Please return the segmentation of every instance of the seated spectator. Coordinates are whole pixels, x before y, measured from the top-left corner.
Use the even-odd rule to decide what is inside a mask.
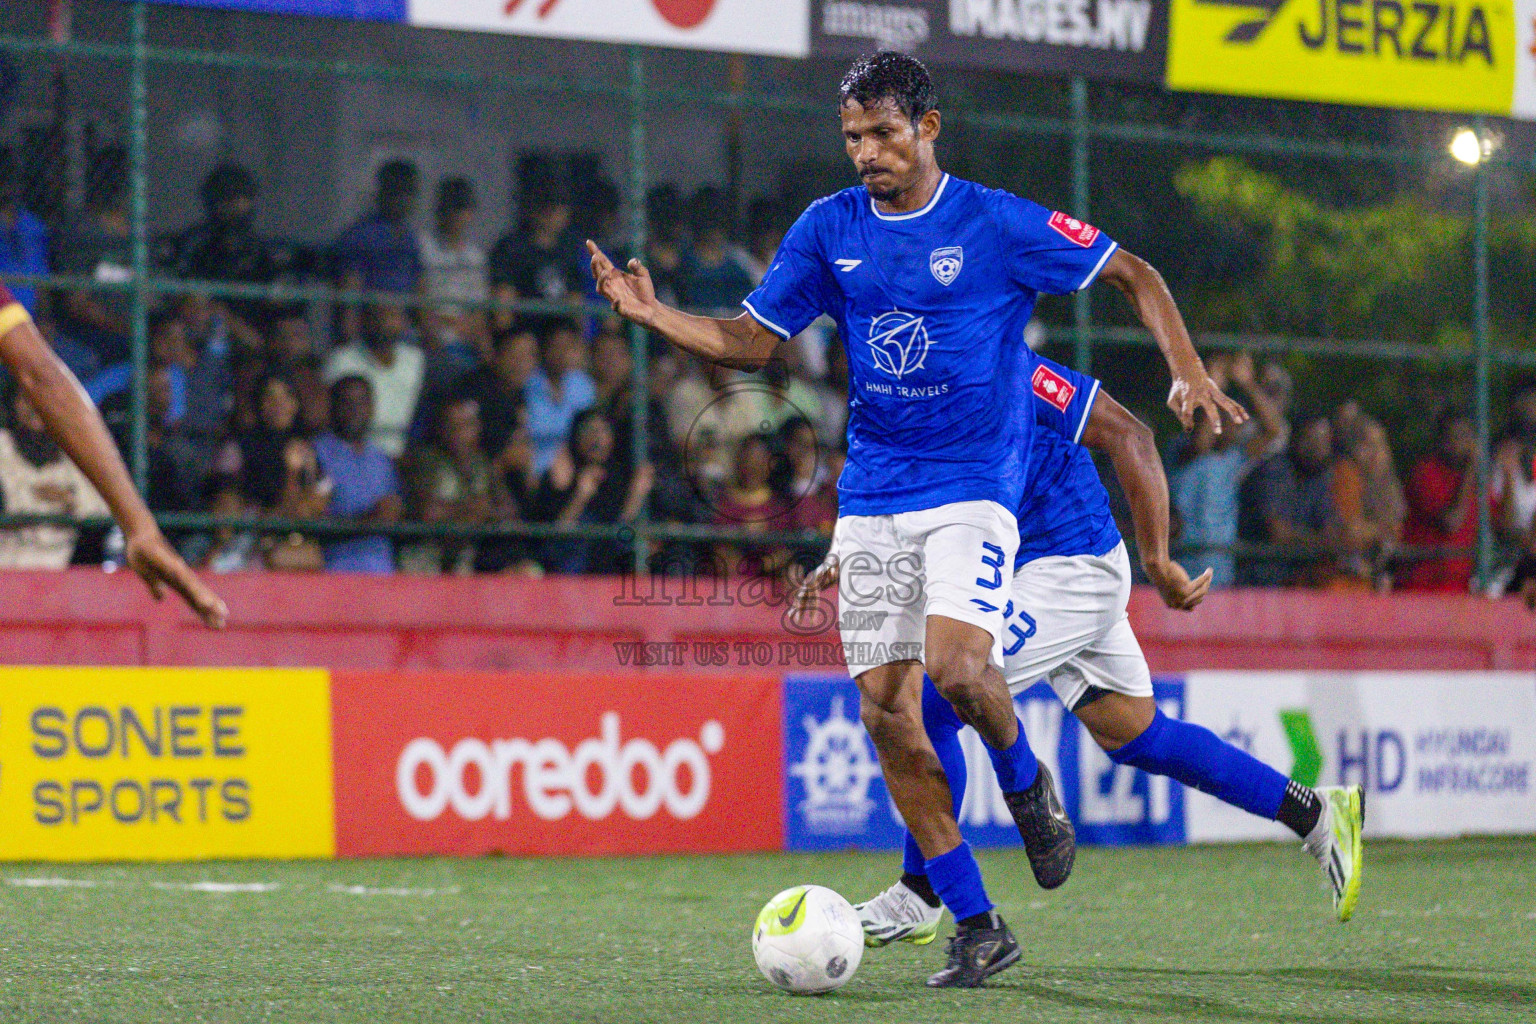
[[[792,504],[775,492],[771,484],[775,462],[773,448],[765,434],[752,434],[741,440],[736,447],[732,476],[714,499],[717,525],[740,528],[750,534],[786,532],[794,528]],[[717,556],[732,574],[760,576],[776,573],[786,565],[788,552],[780,546],[748,543],[721,544],[717,549]]]
[[[219,482],[211,510],[216,517],[270,516],[293,519],[319,518],[326,512],[328,496],[322,487],[317,456],[300,420],[300,401],[294,385],[283,376],[269,375],[259,383],[258,422],[225,443],[214,466]],[[312,570],[324,567],[320,545],[295,533],[280,542],[262,542],[252,533],[226,530],[217,533],[206,564],[215,571],[226,572],[266,564],[273,569]]]
[[[1436,448],[1414,467],[1405,489],[1408,511],[1403,531],[1404,544],[1425,547],[1473,547],[1477,542],[1478,522],[1475,462],[1476,438],[1471,418],[1458,410],[1446,410],[1436,419]],[[1471,581],[1474,560],[1470,552],[1411,558],[1398,577],[1398,589],[1414,591],[1468,592]]]
[[[146,380],[146,437],[148,478],[147,501],[153,511],[197,511],[202,507],[210,460],[207,452],[193,443],[187,436],[182,424],[182,416],[174,407],[176,396],[173,371],[179,368],[162,365],[150,368]],[[122,443],[130,440],[125,428],[121,437]],[[118,419],[126,429],[126,416]],[[119,444],[127,451],[127,444]]]
[[[106,517],[110,514],[104,501],[73,462],[57,447],[30,401],[16,389],[10,401],[11,427],[0,430],[0,488],[6,513],[64,515],[79,519]],[[0,530],[0,569],[62,569],[70,564],[79,534],[74,527],[41,525]]]
[[[592,373],[595,389],[594,407],[602,412],[614,427],[616,450],[620,459],[631,461],[633,457],[634,432],[632,424],[634,419],[633,358],[630,339],[614,325],[609,324],[593,339]],[[648,460],[667,471],[675,464],[675,457],[669,437],[666,411],[660,395],[666,394],[675,362],[669,353],[649,365],[649,397],[647,403],[647,438]]]
[[[413,294],[417,292],[422,272],[422,263],[416,235],[410,222],[416,211],[419,189],[418,171],[413,163],[395,159],[381,166],[376,175],[376,203],[373,211],[361,218],[339,236],[331,251],[336,287],[346,290],[364,290]],[[357,337],[362,325],[357,305],[347,304],[341,309],[339,336],[349,341]]]
[[[1211,362],[1211,377],[1221,386],[1234,383],[1252,409],[1259,428],[1243,443],[1230,421],[1218,435],[1213,422],[1202,416],[1168,473],[1172,511],[1176,518],[1180,556],[1193,576],[1211,567],[1214,587],[1232,586],[1235,578],[1235,560],[1230,548],[1237,539],[1239,487],[1242,469],[1248,460],[1266,451],[1282,424],[1269,398],[1255,386],[1252,359],[1244,353],[1234,358],[1218,357]]]
[[[601,413],[590,409],[577,415],[571,425],[569,443],[558,450],[557,455],[542,477],[532,508],[536,520],[565,526],[581,524],[617,524],[634,522],[646,504],[654,483],[654,470],[647,462],[631,473],[616,455],[612,427]],[[618,540],[559,539],[545,543],[544,565],[551,572],[616,574],[627,571],[634,565],[632,545]]]
[[[700,367],[696,360],[687,361],[688,373],[677,382],[667,400],[668,419],[674,446],[683,461],[713,488],[723,485],[729,479],[736,449],[741,440],[754,433],[761,432],[765,423],[770,423],[766,407],[767,396],[763,387],[736,372],[716,364]]]
[[[8,147],[0,147],[0,272],[46,276],[50,270],[48,255],[48,233],[43,221],[21,206],[22,186],[18,165],[13,151]],[[15,298],[36,318],[38,312],[36,286],[12,283],[9,287]]]
[[[98,153],[88,169],[84,213],[67,224],[56,242],[51,261],[57,272],[88,278],[100,284],[125,284],[132,281],[130,225],[127,210],[127,178],[126,155],[121,146],[109,146]],[[92,377],[103,367],[129,358],[132,299],[127,291],[62,290],[56,310],[61,336],[57,347],[61,357],[82,380]]]
[[[1352,585],[1369,589],[1384,589],[1387,583],[1385,572],[1386,560],[1400,537],[1406,506],[1384,429],[1373,417],[1362,414],[1355,418],[1349,435],[1342,442],[1343,453],[1333,466],[1331,484],[1333,511],[1337,519],[1338,566],[1341,577],[1338,585]]]
[[[779,430],[779,441],[783,454],[782,486],[778,490],[791,506],[791,529],[811,531],[830,537],[837,518],[838,507],[835,475],[831,471],[830,460],[822,457],[821,447],[814,428],[807,419],[797,418],[787,421]]]
[[[526,213],[521,224],[498,240],[489,257],[490,281],[493,297],[503,302],[525,299],[564,302],[580,299],[588,275],[581,242],[569,231],[573,211],[565,191],[553,183],[546,183],[530,191],[526,198]],[[498,311],[497,328],[509,326],[513,317],[509,311]]]
[[[443,404],[433,428],[430,442],[408,453],[403,471],[412,518],[424,522],[475,526],[512,520],[517,514],[500,476],[480,446],[481,428],[478,406],[473,399],[460,397]],[[401,568],[406,571],[467,575],[475,568],[477,547],[474,542],[429,540],[406,547],[401,553]]]
[[[461,379],[454,393],[475,400],[480,411],[483,449],[494,459],[499,458],[519,424],[526,422],[527,387],[539,365],[539,347],[537,334],[528,326],[520,325],[497,333],[494,338],[492,359]]]
[[[685,305],[693,309],[711,311],[735,310],[753,289],[752,279],[744,265],[744,260],[729,243],[731,215],[730,204],[720,189],[706,187],[698,190],[693,199],[691,213],[693,245],[685,252],[680,269],[681,297]]]
[[[238,364],[235,377],[235,424],[237,429],[249,429],[257,423],[260,386],[270,376],[281,376],[292,386],[299,400],[299,421],[305,433],[312,435],[324,430],[329,423],[327,390],[321,361],[314,348],[307,314],[303,306],[291,306],[275,311],[272,327],[260,358],[246,358]]]
[[[372,400],[370,437],[390,458],[398,458],[404,451],[424,382],[425,362],[405,312],[401,307],[390,304],[376,304],[366,308],[362,324],[361,341],[332,351],[325,365],[324,379],[333,383],[347,376],[362,376],[370,385]]]
[[[176,305],[178,322],[182,325],[181,338],[173,331],[166,336],[170,347],[158,356],[166,363],[181,366],[186,376],[186,417],[184,426],[189,438],[211,455],[226,432],[234,406],[234,365],[238,351],[254,355],[260,351],[264,341],[250,327],[230,315],[223,305],[200,295],[183,295]]]
[[[432,229],[421,233],[419,243],[423,267],[421,293],[431,304],[424,311],[424,335],[428,356],[429,388],[434,383],[441,387],[455,381],[491,356],[486,314],[478,304],[486,301],[488,290],[486,251],[470,236],[477,203],[472,182],[464,178],[447,178],[439,182]]]
[[[319,467],[328,485],[329,501],[326,511],[330,518],[352,520],[364,525],[393,524],[400,519],[402,501],[399,483],[392,460],[370,437],[373,415],[373,393],[368,379],[359,375],[348,375],[334,381],[329,392],[333,431],[318,438],[314,445]],[[364,535],[327,542],[324,546],[324,560],[327,571],[387,574],[394,573],[393,544],[387,536]]]
[[[541,366],[531,377],[526,389],[529,437],[533,447],[533,473],[541,474],[550,467],[561,445],[569,436],[571,426],[577,414],[591,407],[596,399],[596,388],[585,369],[587,363],[586,352],[580,332],[573,322],[558,319],[542,339]]]
[[[204,178],[200,192],[205,218],[185,230],[173,243],[171,272],[186,279],[268,285],[277,279],[279,267],[272,245],[255,232],[257,185],[249,171],[236,163],[222,163]],[[223,313],[236,332],[267,330],[272,309],[262,300],[223,300]]]
[[[648,228],[645,260],[658,300],[668,305],[677,306],[682,304],[681,272],[686,250],[686,217],[681,193],[674,184],[660,184],[650,189],[646,196]]]
[[[1333,554],[1339,540],[1340,521],[1333,498],[1338,489],[1333,426],[1333,420],[1325,415],[1316,415],[1304,420],[1293,438],[1290,455],[1295,474],[1295,495],[1289,512],[1274,523],[1275,535],[1272,542],[1294,546],[1312,555],[1310,559],[1293,567],[1292,582],[1317,587],[1331,586],[1338,581],[1339,569]]]

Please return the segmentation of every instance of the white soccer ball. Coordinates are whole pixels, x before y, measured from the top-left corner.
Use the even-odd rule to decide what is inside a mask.
[[[818,885],[804,885],[785,890],[772,898],[757,916],[753,934],[753,952],[758,968],[767,979],[780,988],[795,994],[823,993],[840,988],[852,978],[861,961],[864,948],[863,930],[853,906],[835,891]]]

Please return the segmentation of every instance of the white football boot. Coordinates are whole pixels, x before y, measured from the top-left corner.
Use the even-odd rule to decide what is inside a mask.
[[[1362,831],[1365,815],[1365,795],[1361,786],[1353,785],[1342,787],[1316,787],[1315,791],[1323,799],[1323,809],[1317,825],[1303,843],[1304,848],[1319,861],[1332,893],[1335,912],[1340,922],[1347,922],[1354,913],[1360,890],[1363,854]]]
[[[944,910],[943,906],[932,907],[902,882],[898,882],[868,901],[855,906],[864,931],[864,940],[867,947],[880,947],[898,941],[907,941],[919,945],[928,944],[936,938]]]

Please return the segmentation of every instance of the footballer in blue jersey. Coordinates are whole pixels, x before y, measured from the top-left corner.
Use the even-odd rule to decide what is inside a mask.
[[[1157,272],[1087,223],[1020,198],[951,177],[939,167],[935,149],[942,122],[928,69],[907,54],[881,53],[856,61],[840,85],[838,109],[846,151],[864,185],[813,203],[789,232],[764,279],[737,319],[692,316],[657,301],[649,274],[637,259],[621,271],[589,242],[597,288],[620,314],[708,361],[744,367],[762,366],[779,345],[824,312],[838,322],[850,369],[848,448],[833,546],[842,564],[839,586],[843,654],[862,694],[862,717],[878,752],[889,791],[925,858],[927,877],[958,920],[946,967],[928,979],[933,987],[975,986],[1020,958],[1019,946],[988,900],[974,856],[960,836],[946,783],[922,724],[923,671],[960,718],[977,729],[990,751],[1038,883],[1050,889],[1065,881],[1073,865],[1074,837],[1049,772],[1037,763],[1015,716],[1002,673],[1004,614],[1018,538],[1016,510],[1027,486],[1029,445],[1037,426],[1024,396],[1034,364],[1021,339],[1039,293],[1065,294],[1105,279],[1127,295],[1164,352],[1177,357],[1171,403],[1188,427],[1196,409],[1244,415],[1210,380],[1192,347],[1172,297]]]
[[[1213,577],[1210,569],[1193,581],[1168,555],[1168,485],[1150,431],[1103,392],[1098,381],[1041,358],[1033,371],[1032,390],[1038,427],[1030,454],[1030,483],[1018,511],[1020,546],[1012,587],[1004,672],[1014,695],[1045,679],[1112,761],[1173,778],[1253,814],[1288,825],[1321,866],[1340,922],[1351,917],[1360,889],[1364,796],[1359,786],[1307,788],[1199,726],[1164,716],[1154,702],[1149,669],[1125,612],[1131,583],[1128,553],[1111,513],[1109,497],[1086,444],[1111,457],[1133,513],[1143,566],[1169,607],[1188,611],[1201,602]],[[857,908],[870,946],[899,941],[928,942],[936,933],[944,906],[924,874],[922,856],[908,836],[901,880]],[[958,804],[965,791],[966,762],[957,737],[963,725],[930,684],[925,686],[925,722]]]

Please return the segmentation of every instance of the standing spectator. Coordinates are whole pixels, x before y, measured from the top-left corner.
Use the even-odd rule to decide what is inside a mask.
[[[433,229],[421,233],[419,243],[423,265],[422,296],[431,303],[424,311],[424,330],[428,352],[428,379],[445,384],[454,381],[490,356],[486,314],[481,305],[488,296],[486,251],[470,236],[477,203],[472,182],[464,178],[446,178],[438,183]]]
[[[1476,437],[1470,416],[1458,410],[1446,410],[1436,419],[1436,449],[1414,467],[1405,490],[1408,512],[1402,536],[1405,544],[1428,547],[1473,547],[1477,541],[1478,524],[1476,474],[1474,470]],[[1474,560],[1470,554],[1448,554],[1412,560],[1399,576],[1399,589],[1466,593],[1470,587]]]
[[[35,408],[19,390],[10,397],[11,427],[0,430],[0,489],[7,513],[65,515],[80,519],[109,516],[107,505],[81,472],[51,438]],[[41,525],[0,530],[0,569],[62,569],[69,565],[76,545],[77,529],[65,526]]]
[[[21,184],[18,165],[13,151],[8,147],[0,147],[0,272],[46,276],[49,272],[47,231],[42,221],[21,206]],[[36,286],[12,283],[9,291],[35,318],[38,313]]]
[[[360,376],[369,382],[371,394],[371,438],[390,458],[398,458],[404,450],[424,381],[425,363],[404,310],[397,305],[377,304],[365,309],[360,344],[352,344],[332,352],[325,365],[325,379],[333,383],[348,376]]]
[[[88,278],[99,284],[125,284],[132,281],[130,226],[127,214],[126,154],[121,146],[108,146],[97,154],[89,167],[83,215],[72,220],[59,235],[51,263],[61,273]],[[105,366],[128,358],[132,298],[124,291],[68,290],[60,293],[57,311],[60,333],[59,354],[81,379],[88,379]]]
[[[369,436],[373,417],[373,397],[371,383],[361,375],[342,376],[331,385],[330,398],[333,432],[320,436],[314,445],[320,470],[329,482],[328,516],[338,519],[350,519],[365,525],[390,524],[399,521],[401,510],[400,486],[392,460]],[[325,567],[330,571],[388,574],[394,572],[393,545],[387,536],[365,535],[327,543],[324,547]]]
[[[647,194],[647,217],[649,229],[645,251],[645,262],[653,283],[658,300],[669,305],[678,305],[681,301],[681,272],[686,246],[686,217],[681,193],[675,185],[665,183],[653,187]]]
[[[1229,359],[1219,357],[1212,361],[1211,376],[1221,386],[1234,383],[1249,402],[1261,427],[1242,443],[1230,421],[1219,435],[1212,420],[1200,418],[1182,454],[1168,473],[1171,503],[1180,530],[1178,539],[1191,574],[1212,568],[1214,588],[1233,585],[1236,565],[1230,548],[1237,539],[1239,482],[1245,462],[1267,450],[1282,424],[1271,401],[1254,383],[1252,359],[1245,353]]]
[[[569,444],[561,447],[540,483],[535,502],[537,520],[561,525],[630,523],[637,518],[648,499],[654,483],[654,470],[647,462],[631,474],[616,456],[613,431],[603,414],[591,409],[576,416],[571,426]],[[628,571],[633,564],[631,545],[617,540],[560,539],[547,542],[545,558],[546,567],[553,572],[614,574]]]
[[[549,183],[531,191],[527,199],[527,212],[522,224],[498,240],[490,256],[490,279],[493,295],[498,301],[507,302],[524,299],[564,302],[579,299],[586,275],[578,241],[570,231],[572,212],[568,196],[561,188]],[[511,321],[511,313],[500,312],[497,326],[506,327]]]
[[[250,332],[249,326],[230,315],[224,306],[202,295],[187,294],[177,304],[177,320],[182,326],[180,340],[173,331],[168,336],[172,344],[164,356],[166,361],[181,366],[186,375],[186,411],[185,428],[190,439],[211,456],[226,432],[234,406],[234,380],[233,365],[237,347],[247,352],[259,351],[262,339]]]
[[[580,332],[574,323],[563,319],[553,323],[543,339],[540,368],[532,376],[527,386],[528,428],[533,450],[533,472],[540,475],[551,465],[561,445],[568,437],[572,423],[577,414],[591,407],[596,399],[596,387],[585,369],[586,355]]]
[[[692,202],[691,219],[694,242],[684,255],[680,269],[681,297],[686,305],[698,310],[719,311],[737,308],[752,289],[752,281],[741,257],[729,244],[731,211],[726,196],[718,189],[706,187],[698,190]]]
[[[1316,415],[1304,420],[1293,438],[1290,457],[1295,471],[1295,499],[1289,515],[1281,521],[1283,531],[1274,540],[1312,553],[1314,557],[1291,574],[1294,582],[1317,587],[1333,586],[1339,579],[1339,568],[1333,556],[1333,549],[1339,544],[1341,523],[1334,501],[1338,488],[1333,419],[1326,415]]]
[[[1343,455],[1333,465],[1331,476],[1332,503],[1338,526],[1339,566],[1343,583],[1378,590],[1386,585],[1384,574],[1386,558],[1400,538],[1406,506],[1384,429],[1373,417],[1362,414],[1356,418],[1350,434],[1342,440]]]
[[[477,403],[469,397],[452,399],[440,407],[429,444],[414,449],[406,458],[404,474],[413,517],[423,522],[476,526],[515,519],[516,511],[501,478],[480,446],[481,426]],[[401,565],[407,571],[468,575],[478,560],[475,542],[429,540],[402,550]]]
[[[191,443],[183,428],[181,414],[175,408],[176,395],[173,381],[177,367],[161,365],[151,368],[146,378],[146,430],[148,474],[147,501],[154,511],[194,511],[201,509],[209,464],[208,454]]]
[[[333,247],[333,265],[337,286],[346,290],[363,290],[413,294],[417,292],[422,272],[422,263],[416,235],[410,222],[416,211],[419,191],[419,176],[414,163],[395,159],[381,166],[376,175],[376,203],[373,211],[361,218],[339,236]],[[347,304],[339,318],[342,338],[350,340],[357,336],[361,322],[356,305]]]
[[[750,203],[747,220],[746,254],[748,258],[747,269],[754,288],[761,282],[771,264],[784,235],[783,220],[778,204],[766,197],[761,197]]]
[[[188,279],[253,284],[271,284],[278,276],[278,264],[271,245],[255,232],[257,185],[249,171],[236,163],[222,163],[206,176],[199,191],[205,218],[185,230],[175,241],[171,268],[177,276]],[[237,300],[223,303],[225,316],[242,323],[232,325],[237,331],[246,326],[263,332],[269,325],[271,310],[263,301]]]

